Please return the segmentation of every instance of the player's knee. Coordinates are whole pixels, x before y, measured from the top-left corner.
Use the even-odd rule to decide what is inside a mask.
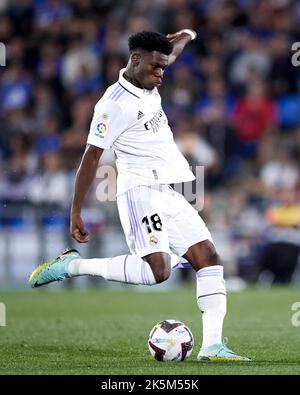
[[[203,257],[202,264],[204,267],[208,266],[219,265],[221,264],[219,255],[218,254],[216,251],[214,244],[210,242],[206,242],[201,246],[202,250],[202,255]]]
[[[149,255],[143,258],[149,263],[149,264],[153,273],[156,283],[160,283],[167,280],[170,276],[171,272],[171,262],[170,255],[166,253],[162,253],[158,252],[160,253],[154,253]]]
[[[196,271],[206,267],[217,265],[221,265],[220,258],[216,251],[214,244],[210,240],[206,240],[196,244],[189,248],[187,252],[183,257],[188,260]]]
[[[206,258],[206,262],[207,266],[220,265],[221,265],[220,257],[219,256],[213,244],[212,243],[208,245],[207,244],[206,249],[207,249],[205,254]]]

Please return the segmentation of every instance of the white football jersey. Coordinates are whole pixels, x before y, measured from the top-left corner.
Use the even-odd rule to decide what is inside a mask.
[[[173,134],[169,126],[167,118],[161,106],[161,97],[156,87],[152,90],[141,89],[128,82],[123,76],[125,69],[121,69],[118,82],[110,86],[96,105],[88,136],[87,143],[103,149],[108,149],[112,148],[116,155],[116,164],[118,172],[117,187],[117,196],[136,186],[177,183],[194,180],[195,178],[189,167],[188,163],[179,150],[173,138]]]

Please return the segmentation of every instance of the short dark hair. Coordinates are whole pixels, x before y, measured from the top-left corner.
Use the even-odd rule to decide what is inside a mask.
[[[128,42],[130,52],[138,49],[142,49],[149,52],[156,51],[160,52],[166,55],[170,55],[173,49],[173,44],[163,35],[159,33],[150,31],[143,31],[132,35],[129,37]]]

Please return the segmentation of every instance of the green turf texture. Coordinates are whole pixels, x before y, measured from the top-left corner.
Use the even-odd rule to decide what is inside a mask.
[[[292,311],[291,307],[294,302],[300,301],[300,293],[298,288],[251,289],[228,294],[228,312],[224,325],[224,334],[229,340],[229,347],[240,354],[255,357],[252,363],[202,363],[195,361],[201,342],[201,320],[195,297],[195,289],[191,287],[181,287],[170,291],[148,292],[136,291],[129,287],[119,290],[98,289],[86,290],[67,290],[51,291],[51,285],[44,289],[36,289],[22,292],[14,291],[0,291],[0,301],[6,305],[6,326],[0,326],[0,374],[73,374],[117,375],[138,374],[154,375],[163,374],[173,375],[253,374],[257,375],[272,374],[300,374],[300,326],[296,327],[291,324]],[[195,343],[192,355],[185,362],[158,362],[151,357],[147,347],[147,337],[153,325],[164,319],[176,319],[185,322],[194,333]]]

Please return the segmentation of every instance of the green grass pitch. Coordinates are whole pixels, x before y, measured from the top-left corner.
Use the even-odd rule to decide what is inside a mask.
[[[49,285],[47,289],[23,291],[0,291],[0,301],[6,305],[6,326],[0,326],[0,374],[93,374],[97,375],[136,374],[156,375],[161,374],[175,375],[234,374],[300,374],[300,326],[296,327],[292,325],[291,320],[293,313],[291,307],[294,302],[300,301],[300,293],[298,288],[251,289],[228,294],[228,312],[224,325],[224,336],[229,338],[229,347],[239,353],[255,357],[252,363],[202,363],[195,361],[201,341],[201,321],[193,287],[183,287],[168,291],[146,292],[136,291],[130,287],[118,290],[105,289],[52,291]],[[147,339],[150,329],[160,320],[173,318],[185,322],[193,332],[195,340],[194,350],[190,358],[183,362],[157,362],[151,357],[147,347]]]

